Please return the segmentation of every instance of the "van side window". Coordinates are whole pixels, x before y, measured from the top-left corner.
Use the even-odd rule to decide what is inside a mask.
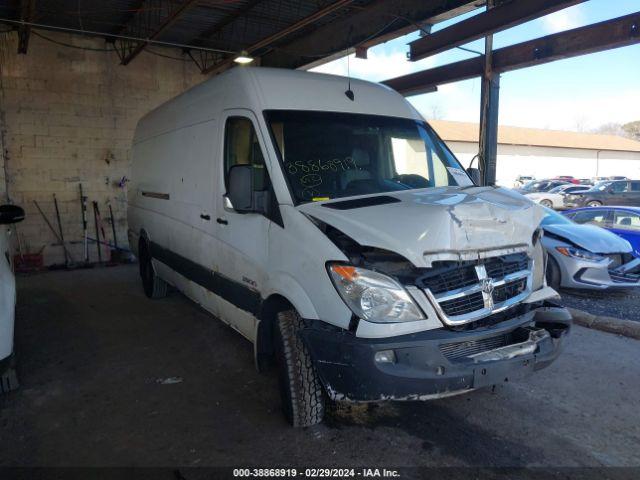
[[[268,189],[268,178],[263,155],[253,124],[249,119],[242,117],[231,117],[227,119],[225,131],[225,162],[224,166],[225,170],[225,187],[228,187],[228,176],[231,167],[235,165],[252,165],[254,174],[254,190],[261,191]]]

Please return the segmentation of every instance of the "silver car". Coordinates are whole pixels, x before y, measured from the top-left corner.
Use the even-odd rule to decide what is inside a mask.
[[[626,240],[600,227],[592,225],[579,225],[558,213],[545,208],[548,214],[541,223],[544,230],[543,245],[548,253],[547,282],[553,289],[564,288],[589,289],[602,290],[612,288],[640,287],[640,259],[634,256],[631,244]]]

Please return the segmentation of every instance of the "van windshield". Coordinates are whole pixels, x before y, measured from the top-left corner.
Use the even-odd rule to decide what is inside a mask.
[[[425,122],[393,117],[345,113],[271,110],[264,112],[291,191],[296,203],[326,200],[336,198],[441,186],[467,186],[474,185],[455,157]]]

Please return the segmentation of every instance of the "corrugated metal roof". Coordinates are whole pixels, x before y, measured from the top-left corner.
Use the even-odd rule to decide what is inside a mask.
[[[537,129],[507,126],[500,126],[498,134],[498,144],[568,148],[580,149],[640,152],[640,142],[627,138],[618,136],[555,130]],[[429,123],[445,141],[452,141],[477,143],[479,138],[479,125],[473,123],[437,120],[430,120]]]

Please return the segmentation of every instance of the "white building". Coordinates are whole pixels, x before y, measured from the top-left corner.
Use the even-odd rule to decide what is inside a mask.
[[[551,178],[562,175],[570,175],[577,178],[587,178],[618,175],[640,180],[640,142],[619,136],[514,127],[500,126],[498,138],[497,183],[511,188],[517,175],[531,175],[538,179]],[[433,120],[428,121],[466,167],[478,152],[478,125],[470,123]]]

